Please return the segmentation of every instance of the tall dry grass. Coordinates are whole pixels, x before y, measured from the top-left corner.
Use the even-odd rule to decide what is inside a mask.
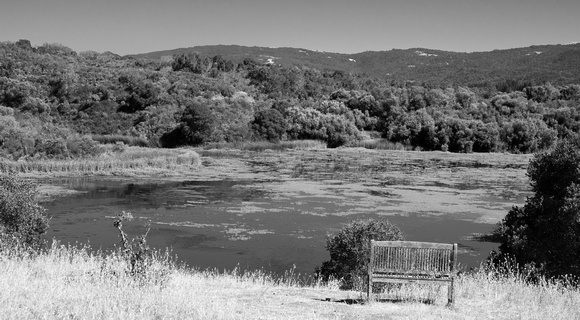
[[[184,319],[452,319],[580,319],[580,291],[576,288],[566,287],[563,283],[544,280],[534,284],[527,283],[522,275],[511,273],[500,276],[492,270],[484,269],[475,273],[459,275],[456,285],[456,300],[454,308],[446,308],[446,287],[404,286],[391,290],[386,294],[403,297],[402,302],[364,302],[364,293],[339,291],[335,283],[328,285],[313,282],[303,283],[290,272],[284,277],[274,277],[261,271],[240,273],[236,270],[227,272],[190,270],[166,263],[162,257],[151,268],[167,269],[163,281],[136,281],[127,271],[127,262],[117,253],[94,253],[89,249],[53,245],[47,252],[37,255],[1,250],[0,256],[0,313],[3,319]],[[421,303],[422,298],[431,298],[431,304]]]
[[[299,288],[299,281],[290,272],[284,277],[276,277],[260,271],[252,272],[241,272],[234,270],[225,273],[214,270],[204,271],[189,270],[168,264],[164,260],[153,264],[150,268],[167,269],[164,281],[146,281],[137,281],[128,271],[127,262],[120,253],[94,253],[86,247],[76,248],[54,244],[47,252],[39,255],[6,251],[0,252],[0,305],[0,313],[3,319],[61,319],[65,318],[82,319],[235,319],[273,318],[288,299],[283,294],[276,296],[277,290]],[[260,305],[273,298],[280,302],[261,309]],[[299,316],[291,318],[298,319],[304,315],[299,311]]]

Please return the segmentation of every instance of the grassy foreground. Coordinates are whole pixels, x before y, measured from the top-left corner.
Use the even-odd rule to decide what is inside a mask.
[[[580,290],[568,289],[554,283],[542,282],[536,285],[525,284],[517,274],[499,278],[489,271],[461,275],[457,282],[456,303],[453,308],[445,308],[446,286],[438,290],[404,287],[394,294],[401,296],[414,296],[419,299],[425,298],[426,290],[435,303],[429,304],[408,300],[401,302],[364,302],[362,293],[339,291],[335,283],[323,285],[315,283],[304,284],[290,273],[285,277],[276,278],[258,271],[252,273],[201,271],[178,268],[164,262],[163,257],[159,257],[151,264],[145,277],[136,277],[128,274],[126,261],[117,254],[96,254],[88,249],[76,249],[55,245],[41,255],[12,254],[5,249],[0,255],[0,311],[3,319],[269,319],[580,319]]]

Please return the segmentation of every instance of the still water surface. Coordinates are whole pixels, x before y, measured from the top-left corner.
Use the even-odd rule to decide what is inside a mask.
[[[355,195],[347,194],[340,195],[341,202],[334,196],[308,193],[294,194],[282,194],[271,187],[273,182],[239,181],[195,181],[154,183],[143,181],[134,182],[106,180],[68,179],[50,182],[81,192],[60,197],[44,204],[51,218],[49,236],[65,243],[89,243],[94,248],[108,249],[119,243],[118,231],[113,227],[111,217],[122,211],[130,211],[137,220],[126,224],[125,231],[134,236],[141,234],[147,221],[152,221],[147,243],[158,249],[170,248],[179,259],[190,266],[231,270],[236,267],[243,269],[262,269],[268,272],[280,273],[295,267],[295,272],[310,274],[324,261],[330,258],[325,248],[326,234],[337,230],[344,224],[356,218],[377,218],[380,212],[367,209],[359,214],[340,215],[341,211],[356,212],[358,201],[363,201]],[[459,219],[444,215],[404,215],[392,214],[387,218],[403,230],[408,240],[459,243],[460,247],[459,263],[467,268],[475,267],[495,248],[495,244],[475,241],[470,236],[477,233],[486,233],[493,229],[494,225]]]

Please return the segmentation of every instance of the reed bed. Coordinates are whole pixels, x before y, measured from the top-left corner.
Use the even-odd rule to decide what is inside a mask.
[[[0,160],[0,172],[5,173],[9,172],[26,173],[32,173],[36,172],[45,173],[103,173],[120,172],[128,170],[139,170],[152,168],[159,169],[174,170],[183,167],[192,168],[200,165],[200,157],[195,151],[186,149],[162,149],[131,147],[125,147],[117,152],[113,152],[109,149],[103,154],[97,157],[92,158],[61,160],[36,160],[20,161]]]
[[[102,144],[115,144],[121,142],[128,146],[132,146],[147,147],[150,145],[148,140],[138,137],[127,136],[121,135],[92,135],[91,138],[96,141]]]
[[[293,150],[327,149],[327,145],[324,141],[316,140],[292,140],[288,141],[273,142],[263,141],[244,142],[222,143],[211,143],[204,146],[204,150],[217,149],[235,149],[261,152],[268,150],[278,151]]]
[[[347,147],[358,148],[372,149],[379,150],[389,150],[410,151],[414,151],[418,149],[411,146],[404,145],[400,143],[396,143],[389,141],[385,139],[373,139],[371,140],[358,140],[347,143]]]

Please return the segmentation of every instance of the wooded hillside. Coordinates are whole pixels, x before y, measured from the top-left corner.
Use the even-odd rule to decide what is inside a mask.
[[[185,51],[157,59],[122,57],[112,53],[76,52],[62,45],[50,43],[33,48],[27,40],[0,43],[0,154],[9,159],[81,157],[100,153],[95,140],[112,135],[133,137],[121,141],[167,147],[208,143],[259,140],[317,139],[326,141],[330,147],[345,145],[364,137],[381,137],[425,150],[446,150],[454,152],[487,152],[494,151],[531,152],[550,147],[559,138],[578,133],[580,126],[580,88],[576,66],[580,64],[580,45],[545,47],[564,49],[542,69],[518,64],[511,78],[494,71],[505,69],[506,59],[468,58],[463,72],[456,72],[452,81],[412,81],[414,75],[446,77],[435,64],[406,67],[391,55],[368,63],[367,69],[380,70],[395,65],[412,73],[398,73],[394,79],[365,75],[363,70],[324,65],[319,68],[310,67],[315,60],[297,60],[291,64],[280,64],[280,59],[263,57],[261,61],[244,54],[244,47],[236,47],[237,56],[229,59],[224,56]],[[422,61],[480,56],[476,54],[453,54],[448,57],[442,52],[415,50],[414,55]],[[501,51],[503,57],[530,50],[529,60],[553,57],[543,46]],[[342,55],[351,66],[364,62],[368,52],[357,55]],[[286,48],[310,56],[315,52]],[[391,54],[407,52],[394,49]],[[493,66],[484,70],[482,64]],[[531,50],[546,50],[539,54]]]

